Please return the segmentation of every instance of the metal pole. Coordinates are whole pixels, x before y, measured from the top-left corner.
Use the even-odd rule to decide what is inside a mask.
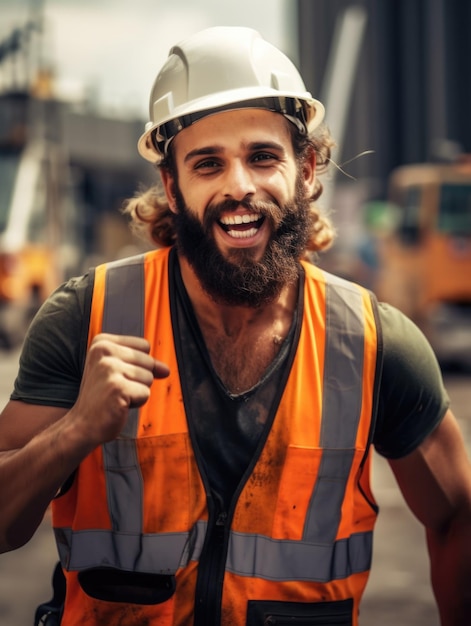
[[[321,100],[326,106],[326,123],[337,143],[332,153],[332,160],[338,164],[344,139],[346,122],[351,103],[354,80],[356,73],[360,51],[367,20],[367,12],[362,6],[352,5],[344,10],[337,19],[335,30],[321,92]],[[331,170],[331,180],[326,184],[321,202],[330,210],[335,177],[335,165]]]

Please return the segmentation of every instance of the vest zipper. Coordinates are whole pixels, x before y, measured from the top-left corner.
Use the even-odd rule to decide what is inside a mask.
[[[199,561],[194,620],[194,626],[220,626],[221,612],[222,594],[228,541],[227,524],[227,513],[219,512],[212,518],[216,520],[208,528],[205,544]]]
[[[195,597],[194,626],[220,626],[222,611],[222,597],[230,530],[233,515],[241,493],[247,481],[258,461],[269,434],[276,412],[273,412],[268,418],[257,448],[233,496],[228,514],[220,509],[220,503],[213,498],[205,471],[200,469],[200,473],[206,488],[209,520],[205,541],[199,561]],[[199,468],[205,467],[200,463],[199,450],[195,446],[195,454]]]

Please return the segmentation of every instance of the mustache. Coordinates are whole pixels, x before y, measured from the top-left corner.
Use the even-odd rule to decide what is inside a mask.
[[[261,217],[268,218],[274,223],[275,227],[279,226],[283,219],[283,209],[274,201],[256,201],[227,199],[218,203],[212,203],[207,206],[203,220],[203,224],[204,228],[208,228],[214,221],[219,221],[222,215],[225,213],[235,212],[238,208],[242,207],[248,211]]]

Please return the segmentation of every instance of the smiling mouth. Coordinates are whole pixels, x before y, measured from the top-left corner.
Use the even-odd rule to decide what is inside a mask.
[[[258,214],[246,214],[242,215],[232,215],[223,217],[218,223],[229,236],[239,239],[248,238],[255,236],[265,220],[265,217],[262,217]]]

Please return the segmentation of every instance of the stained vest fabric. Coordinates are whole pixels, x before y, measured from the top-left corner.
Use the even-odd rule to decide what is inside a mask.
[[[96,268],[90,323],[89,341],[99,332],[142,335],[150,341],[153,357],[170,365],[170,377],[153,381],[150,400],[139,410],[130,410],[128,423],[118,438],[98,448],[81,463],[71,489],[53,503],[53,523],[59,552],[67,580],[67,594],[62,626],[99,626],[103,624],[169,626],[222,624],[228,626],[294,623],[357,625],[359,603],[369,574],[372,552],[372,536],[377,510],[369,484],[370,462],[369,448],[380,366],[380,336],[374,302],[366,290],[305,264],[302,324],[292,365],[273,420],[226,517],[214,519],[204,473],[188,425],[185,408],[192,400],[182,392],[172,321],[174,313],[169,292],[168,248]],[[219,597],[217,609],[209,618],[200,607],[208,588]],[[114,597],[102,591],[101,580],[116,580]]]

